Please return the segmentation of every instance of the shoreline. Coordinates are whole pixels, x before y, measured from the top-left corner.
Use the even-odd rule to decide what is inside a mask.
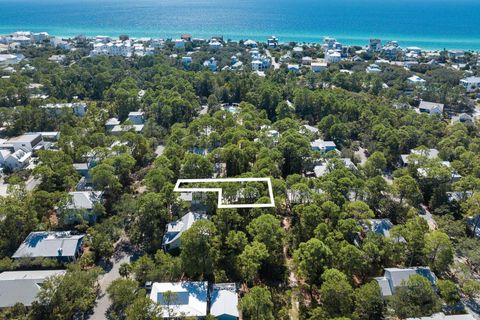
[[[253,40],[259,42],[265,42],[267,38],[273,35],[277,36],[282,43],[294,42],[298,44],[315,45],[321,45],[323,37],[332,37],[347,46],[359,46],[364,47],[368,44],[369,39],[377,38],[381,39],[384,44],[390,41],[397,41],[402,48],[417,46],[425,51],[461,50],[476,53],[480,53],[480,39],[463,39],[459,40],[441,39],[440,40],[424,38],[425,39],[413,39],[409,40],[404,37],[397,37],[387,36],[383,37],[374,35],[370,37],[364,36],[337,36],[333,34],[315,35],[299,35],[276,33],[262,35],[258,34],[231,34],[227,32],[212,33],[212,34],[189,32],[188,31],[175,33],[169,32],[157,33],[137,31],[127,32],[121,32],[107,29],[105,32],[99,32],[91,31],[87,32],[75,31],[70,31],[59,33],[52,29],[52,33],[48,29],[32,28],[9,29],[5,31],[0,27],[0,35],[5,35],[20,31],[47,32],[52,36],[64,38],[73,38],[79,35],[83,35],[89,38],[93,38],[99,35],[113,37],[117,37],[121,35],[127,35],[133,38],[174,39],[179,38],[184,33],[189,33],[194,38],[208,39],[214,36],[223,36],[225,40],[229,39],[234,41],[245,40]],[[466,44],[471,42],[471,45]]]

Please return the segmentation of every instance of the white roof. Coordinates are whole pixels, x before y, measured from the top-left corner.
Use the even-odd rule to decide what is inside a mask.
[[[465,78],[461,80],[462,82],[473,83],[480,83],[480,77],[476,76],[472,76]]]
[[[79,242],[83,239],[84,235],[71,235],[70,231],[56,232],[41,231],[39,232],[31,232],[13,255],[12,258],[31,257],[73,257],[76,253]]]
[[[179,316],[181,315],[189,317],[205,317],[207,314],[207,304],[208,282],[181,282],[169,283],[171,282],[159,283],[155,282],[152,286],[152,289],[150,294],[150,298],[162,306],[162,315],[165,319],[169,317],[169,310],[165,307],[167,304],[164,299],[164,293],[171,292],[176,294],[174,302],[168,306],[174,314]]]
[[[430,316],[418,318],[407,318],[407,320],[475,320],[475,319],[472,315],[468,314],[454,315],[446,315],[443,313],[438,313],[431,316]]]
[[[71,200],[67,206],[68,209],[85,210],[92,210],[96,203],[100,202],[103,192],[101,191],[78,191],[76,192],[69,192],[69,196],[71,196]]]
[[[237,304],[238,306],[238,297],[235,284],[213,284],[213,291],[211,295],[211,303],[210,314],[216,317],[219,317],[223,315],[227,315],[238,318],[239,314]]]
[[[182,218],[176,221],[171,222],[167,225],[167,229],[164,238],[164,245],[171,243],[175,241],[181,237],[182,233],[189,229],[193,224],[195,222],[199,220],[204,220],[208,218],[208,216],[204,214],[190,212],[186,214]]]

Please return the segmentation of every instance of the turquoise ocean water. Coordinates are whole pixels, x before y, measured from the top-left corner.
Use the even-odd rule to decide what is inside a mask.
[[[195,37],[209,37],[213,35],[222,35],[226,38],[264,40],[270,35],[276,35],[283,41],[318,42],[325,36],[333,36],[347,44],[365,44],[370,37],[378,37],[384,40],[398,40],[402,46],[417,46],[428,49],[457,49],[480,50],[480,0],[0,0],[0,35],[19,30],[46,31],[54,35],[71,36],[82,34],[92,36],[101,34],[116,36],[122,34],[165,38],[176,37],[183,33],[190,33]]]

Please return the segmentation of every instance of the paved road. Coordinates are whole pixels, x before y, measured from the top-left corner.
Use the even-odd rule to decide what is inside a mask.
[[[107,318],[105,314],[109,307],[111,303],[110,299],[106,293],[106,290],[111,283],[115,280],[121,277],[119,273],[119,268],[122,263],[130,261],[131,255],[120,249],[111,260],[112,264],[110,269],[105,273],[101,276],[98,281],[100,288],[100,293],[97,298],[96,305],[92,313],[89,318],[91,320],[103,320]]]
[[[275,59],[271,54],[269,50],[266,50],[266,55],[271,59],[271,63],[274,68],[275,69],[279,69],[280,67],[280,63],[275,62]]]

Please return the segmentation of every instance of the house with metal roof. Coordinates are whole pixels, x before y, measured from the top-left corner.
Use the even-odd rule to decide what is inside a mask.
[[[190,317],[199,319],[203,319],[209,314],[220,320],[234,320],[239,318],[238,303],[237,287],[235,283],[228,283],[210,284],[207,282],[195,282],[186,281],[182,282],[175,282],[153,283],[151,289],[149,296],[151,300],[161,305],[161,317],[170,319],[184,317]]]
[[[161,305],[161,316],[165,318],[190,317],[203,318],[207,316],[208,286],[208,282],[166,282],[164,283],[153,283],[149,299]]]
[[[418,109],[420,113],[427,113],[431,115],[435,114],[442,115],[443,113],[444,108],[444,104],[432,102],[423,101],[423,99],[420,103],[419,107]]]
[[[404,285],[404,282],[408,280],[411,275],[417,274],[422,276],[429,280],[432,286],[436,285],[436,281],[437,279],[434,273],[430,269],[429,267],[414,267],[410,268],[384,268],[385,272],[383,277],[379,277],[375,278],[379,285],[381,289],[383,298],[391,296],[395,293],[396,289]]]
[[[210,294],[210,314],[217,319],[224,320],[234,320],[239,318],[237,289],[235,283],[222,283],[218,284],[214,284],[212,287],[212,291]]]
[[[328,151],[333,151],[337,150],[336,148],[336,144],[332,141],[325,141],[321,139],[318,139],[310,143],[311,147],[313,151],[319,151],[323,153],[330,152]]]
[[[27,307],[32,305],[35,300],[43,282],[51,277],[65,274],[66,270],[38,270],[34,271],[9,271],[0,273],[0,309],[14,306],[15,304],[20,303]]]
[[[73,192],[68,192],[69,197],[68,201],[64,207],[58,209],[58,211],[63,213],[65,217],[67,223],[72,223],[78,221],[77,215],[80,214],[82,215],[84,220],[88,221],[90,223],[96,222],[97,214],[95,210],[97,204],[101,204],[103,201],[103,191],[77,191]]]
[[[31,232],[22,243],[13,255],[12,259],[29,258],[51,258],[58,259],[61,261],[74,261],[80,255],[83,241],[85,235],[75,235],[68,231],[56,232],[41,231],[37,232]]]
[[[162,243],[162,247],[167,251],[180,248],[181,244],[181,235],[193,225],[196,221],[208,219],[208,216],[204,214],[192,212],[189,212],[177,221],[171,222],[167,225],[167,229],[164,235]]]

